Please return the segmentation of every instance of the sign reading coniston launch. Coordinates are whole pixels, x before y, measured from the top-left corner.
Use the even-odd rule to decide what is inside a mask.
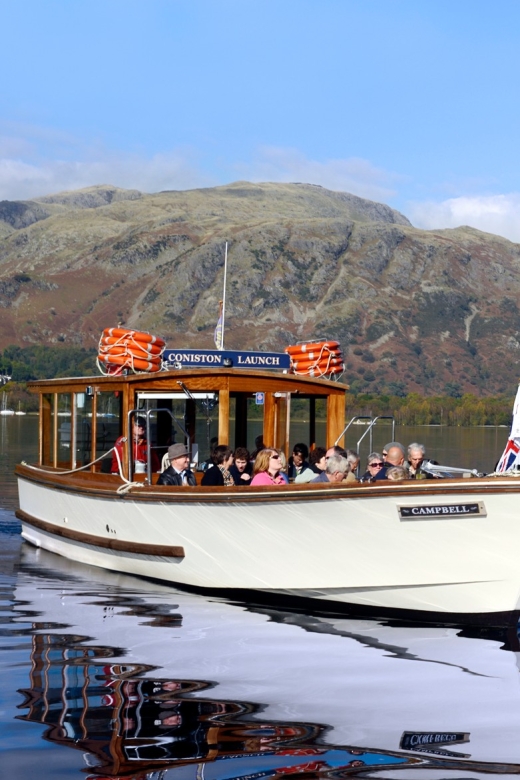
[[[173,368],[204,368],[227,367],[250,369],[255,368],[282,370],[288,370],[290,366],[290,358],[287,353],[253,352],[222,350],[214,350],[170,349],[163,352],[163,362],[168,364]]]

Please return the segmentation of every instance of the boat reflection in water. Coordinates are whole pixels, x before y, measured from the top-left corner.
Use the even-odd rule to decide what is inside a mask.
[[[30,677],[18,718],[44,725],[43,739],[83,752],[87,778],[183,778],[211,780],[281,778],[290,774],[338,777],[350,775],[396,777],[401,769],[429,779],[520,774],[520,698],[516,652],[504,652],[501,642],[463,635],[455,628],[391,626],[372,621],[325,618],[246,608],[173,591],[163,586],[73,565],[46,552],[26,551],[15,594],[15,611],[25,623],[32,613]]]

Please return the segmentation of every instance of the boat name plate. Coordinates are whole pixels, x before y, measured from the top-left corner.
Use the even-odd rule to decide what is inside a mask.
[[[465,743],[469,742],[470,734],[465,732],[449,732],[445,733],[433,732],[403,732],[399,746],[401,749],[450,757],[469,758],[470,754],[461,753],[445,749],[443,746]]]
[[[287,353],[253,352],[246,352],[223,350],[203,350],[180,349],[176,350],[165,350],[163,354],[163,360],[165,364],[172,368],[216,367],[253,368],[288,370],[290,366],[290,357]]]
[[[427,746],[438,746],[450,744],[459,744],[468,742],[470,735],[468,732],[414,732],[406,731],[402,734],[399,747],[405,749],[425,748]]]
[[[398,506],[399,519],[404,520],[429,519],[445,519],[448,517],[461,517],[463,516],[484,517],[488,516],[483,501],[459,504],[412,505],[404,506]]]

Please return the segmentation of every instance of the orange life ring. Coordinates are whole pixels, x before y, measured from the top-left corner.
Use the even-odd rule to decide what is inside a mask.
[[[289,346],[285,350],[289,355],[301,353],[307,354],[310,352],[319,352],[323,349],[336,350],[340,349],[340,345],[338,341],[334,341],[313,342]]]
[[[327,347],[320,348],[322,349],[311,351],[296,351],[294,350],[289,353],[291,358],[296,358],[299,356],[306,359],[310,359],[314,354],[314,356],[325,355],[329,355],[338,356],[343,354],[341,348],[330,349]]]
[[[114,348],[123,348],[136,353],[136,356],[155,355],[161,355],[165,348],[159,345],[146,342],[140,342],[133,340],[130,341],[125,338],[102,337],[99,344],[100,351],[107,352]]]
[[[149,343],[156,344],[160,346],[165,346],[165,341],[159,337],[150,334],[145,332],[141,332],[129,329],[119,328],[108,328],[103,330],[102,337],[112,337],[117,338],[126,337],[136,339],[134,340]]]
[[[100,354],[121,357],[127,357],[131,358],[134,357],[154,362],[160,363],[162,359],[161,354],[154,355],[144,352],[138,347],[123,344],[121,345],[112,345],[108,347],[99,346],[98,350]]]
[[[306,361],[311,362],[333,360],[343,360],[343,353],[339,350],[335,350],[330,352],[326,351],[319,353],[305,353],[291,354],[290,358],[292,362]]]
[[[143,369],[143,365],[147,366],[143,370],[148,370],[148,366],[154,366],[158,370],[161,368],[162,364],[161,358],[153,356],[146,356],[131,354],[127,352],[113,352],[109,353],[99,352],[97,357],[104,362],[116,365],[135,366],[140,369]]]
[[[104,354],[98,354],[98,360],[108,365],[127,367],[134,370],[154,372],[161,370],[162,361],[158,358],[154,358],[150,360],[144,360],[128,355]]]
[[[293,368],[292,370],[294,374],[299,375],[304,375],[316,377],[326,377],[341,373],[343,373],[345,369],[344,364],[336,366],[331,366],[327,369],[323,369],[318,367],[313,367],[303,370]]]
[[[312,368],[326,369],[330,366],[335,366],[343,364],[343,358],[323,358],[320,360],[292,360],[291,366],[298,370],[306,370]]]

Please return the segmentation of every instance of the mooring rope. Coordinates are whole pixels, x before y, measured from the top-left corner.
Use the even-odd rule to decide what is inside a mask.
[[[120,456],[116,446],[114,446],[99,457],[83,466],[68,470],[60,471],[58,475],[66,475],[76,473],[86,469],[97,463],[107,457],[113,451],[115,454],[118,466],[118,475],[125,484],[119,487],[116,492],[121,495],[131,490],[135,486],[142,487],[143,483],[139,482],[130,481],[125,478],[122,471],[122,466]],[[21,465],[23,465],[34,470],[49,473],[49,469],[47,468],[28,463],[25,461],[21,461]]]

